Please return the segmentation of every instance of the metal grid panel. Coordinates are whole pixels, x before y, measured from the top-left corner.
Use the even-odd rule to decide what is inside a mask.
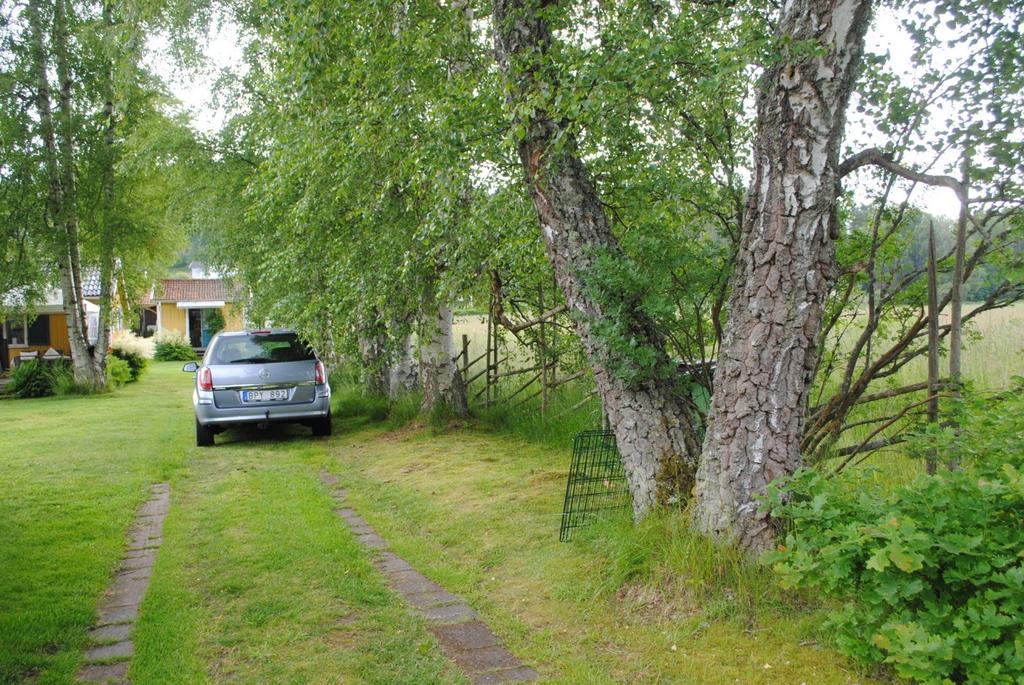
[[[569,542],[573,530],[586,524],[596,512],[629,508],[631,501],[623,468],[613,432],[609,430],[592,430],[578,433],[574,438],[572,460],[568,476],[560,530],[560,541]]]

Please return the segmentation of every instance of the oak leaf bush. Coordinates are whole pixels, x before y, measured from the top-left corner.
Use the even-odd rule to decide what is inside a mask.
[[[889,490],[863,476],[858,480],[827,479],[816,471],[804,470],[770,492],[767,504],[787,528],[783,543],[768,556],[785,587],[813,588],[844,603],[828,617],[839,650],[865,663],[886,663],[902,678],[919,683],[1024,683],[1024,463],[1024,403],[1017,397],[983,410],[980,405],[967,414],[956,450],[964,469],[920,476],[910,483]],[[949,429],[919,437],[915,449],[954,444]]]

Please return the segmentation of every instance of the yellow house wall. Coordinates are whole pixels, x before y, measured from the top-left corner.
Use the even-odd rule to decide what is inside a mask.
[[[71,351],[67,328],[66,316],[63,314],[49,314],[49,321],[50,346],[64,354],[70,356]]]
[[[223,310],[225,321],[225,330],[230,331],[237,331],[244,330],[245,324],[244,325],[243,309],[242,305],[235,303],[227,303]]]
[[[161,330],[166,330],[176,331],[184,336],[186,332],[186,322],[187,310],[177,308],[175,303],[161,303],[160,320]]]

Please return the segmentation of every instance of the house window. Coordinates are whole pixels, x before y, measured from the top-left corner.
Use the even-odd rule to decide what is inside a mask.
[[[6,336],[11,346],[23,346],[27,345],[26,338],[26,324],[24,318],[7,320],[5,324]]]
[[[26,317],[6,320],[4,327],[6,336],[9,345],[13,347],[32,346],[50,346],[49,315],[40,315],[31,321]]]
[[[27,335],[28,344],[34,346],[50,346],[50,336],[49,315],[39,315],[29,324]]]

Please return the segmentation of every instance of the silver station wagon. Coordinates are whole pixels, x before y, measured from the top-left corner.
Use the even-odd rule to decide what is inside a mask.
[[[200,364],[193,362],[184,365],[183,371],[196,373],[193,398],[196,420],[196,446],[210,446],[214,444],[214,435],[231,427],[246,424],[267,424],[277,422],[301,423],[311,427],[315,436],[331,435],[330,390],[324,365],[309,346],[302,342],[294,331],[282,329],[217,333],[212,339]]]

